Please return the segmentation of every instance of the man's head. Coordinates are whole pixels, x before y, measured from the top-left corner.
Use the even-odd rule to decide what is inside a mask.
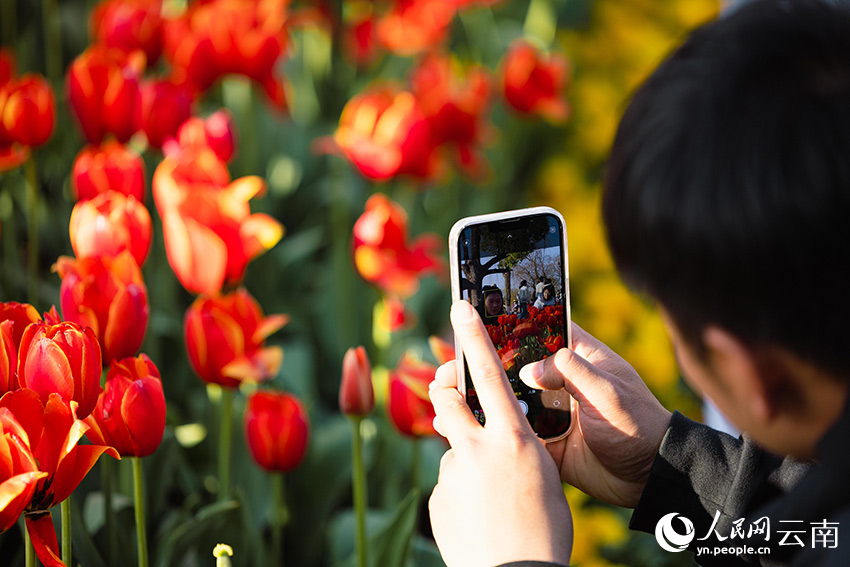
[[[850,301],[843,275],[850,267],[850,47],[850,13],[846,2],[772,0],[749,3],[699,30],[659,68],[636,93],[621,122],[609,164],[602,209],[611,250],[621,274],[630,285],[658,301],[682,342],[704,363],[710,355],[705,331],[719,328],[754,354],[779,349],[839,380],[850,381],[850,329],[846,322]]]

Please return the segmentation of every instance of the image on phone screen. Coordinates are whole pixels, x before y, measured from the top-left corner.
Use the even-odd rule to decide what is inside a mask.
[[[563,226],[557,216],[545,213],[515,218],[470,224],[462,230],[457,241],[457,271],[462,299],[469,301],[481,316],[521,407],[536,433],[543,438],[557,437],[568,431],[571,421],[571,399],[565,391],[549,392],[528,387],[519,377],[519,371],[526,364],[546,358],[566,345],[568,316]],[[485,424],[485,417],[466,368],[466,399],[478,421]]]

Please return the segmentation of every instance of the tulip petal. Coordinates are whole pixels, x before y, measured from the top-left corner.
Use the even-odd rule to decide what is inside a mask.
[[[227,265],[227,247],[220,237],[207,227],[191,218],[172,213],[164,215],[163,222],[164,238],[168,260],[178,278],[187,290],[201,294],[213,294],[219,291],[224,283]]]
[[[243,244],[243,253],[248,260],[252,259],[275,246],[283,236],[284,232],[283,225],[271,216],[260,213],[251,215],[243,221],[239,228],[239,234]]]
[[[49,394],[54,392],[68,400],[73,399],[74,391],[74,384],[73,375],[70,363],[64,352],[53,340],[43,338],[36,341],[27,352],[25,376],[19,376],[22,384],[38,393],[42,402],[46,404]]]
[[[154,452],[161,442],[165,427],[166,411],[166,404],[161,383],[157,378],[142,378],[133,382],[126,392],[121,409],[121,417],[126,425],[134,448],[134,457],[144,457]]]
[[[120,454],[112,447],[93,445],[78,445],[62,458],[55,473],[52,477],[53,483],[51,487],[54,495],[53,503],[60,503],[69,497],[95,464],[102,454],[106,454],[120,461]]]
[[[32,498],[39,479],[48,476],[43,472],[27,472],[10,477],[0,484],[0,533],[13,526]]]
[[[33,514],[28,514],[25,516],[26,526],[36,554],[40,562],[46,567],[68,567],[60,560],[58,542],[50,511]]]

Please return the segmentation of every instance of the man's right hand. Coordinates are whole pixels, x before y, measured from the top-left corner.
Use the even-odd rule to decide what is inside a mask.
[[[543,361],[525,366],[519,375],[529,386],[551,390],[565,388],[578,402],[576,421],[573,430],[565,440],[547,444],[547,448],[558,466],[562,480],[603,501],[626,507],[636,507],[672,415],[652,394],[633,368],[601,342],[573,323],[573,349],[564,348]]]

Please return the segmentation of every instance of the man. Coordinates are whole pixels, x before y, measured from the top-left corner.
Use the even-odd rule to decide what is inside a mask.
[[[847,405],[850,376],[850,299],[843,276],[850,263],[850,12],[846,2],[772,0],[751,2],[694,33],[639,89],[622,119],[609,164],[602,209],[612,255],[623,277],[634,289],[657,302],[687,381],[715,403],[744,435],[738,440],[663,409],[627,363],[575,326],[573,346],[520,372],[527,383],[546,389],[566,388],[578,401],[577,423],[567,440],[544,445],[537,440],[518,408],[479,318],[467,304],[452,306],[452,324],[465,353],[487,422],[484,428],[474,421],[456,388],[455,363],[441,366],[429,391],[437,413],[435,424],[450,442],[430,504],[434,535],[448,566],[568,566],[573,535],[570,514],[558,481],[564,481],[610,503],[635,508],[630,527],[652,532],[671,549],[709,547],[695,559],[703,565],[850,565],[850,545],[842,543],[850,523],[850,416]]]

